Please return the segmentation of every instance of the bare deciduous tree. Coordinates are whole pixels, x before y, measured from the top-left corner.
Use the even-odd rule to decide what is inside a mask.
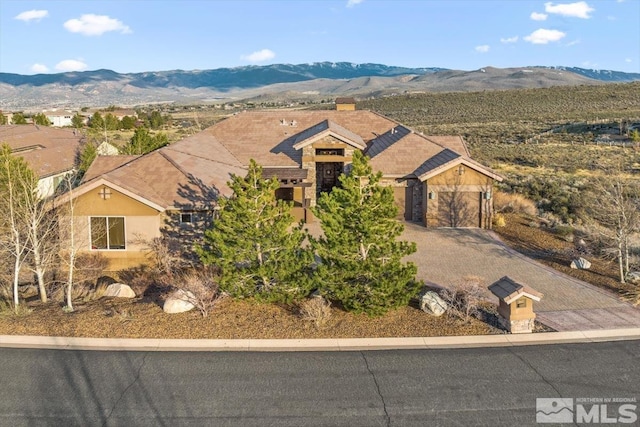
[[[618,175],[614,174],[614,178],[603,179],[596,183],[589,205],[588,211],[590,219],[594,222],[599,232],[606,238],[611,241],[615,249],[619,267],[620,282],[625,284],[625,279],[630,269],[630,238],[640,230],[640,196],[637,184],[625,181]]]

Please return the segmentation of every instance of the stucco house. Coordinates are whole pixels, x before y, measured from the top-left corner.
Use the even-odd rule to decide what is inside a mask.
[[[5,143],[9,145],[13,154],[23,157],[32,169],[37,173],[39,178],[38,189],[42,197],[51,197],[67,175],[74,172],[78,150],[82,142],[83,136],[77,131],[70,129],[63,129],[34,125],[2,125],[0,129],[0,143]]]
[[[100,156],[92,164],[79,187],[63,197],[60,203],[76,200],[75,214],[90,238],[86,250],[102,251],[117,267],[144,260],[144,248],[140,240],[159,237],[169,228],[176,236],[190,236],[212,221],[218,198],[232,194],[227,184],[232,174],[244,175],[252,158],[262,166],[265,177],[275,177],[281,182],[276,197],[293,202],[295,216],[313,221],[310,210],[321,193],[330,191],[339,184],[338,178],[341,173],[348,173],[354,150],[360,150],[367,155],[374,170],[382,172],[384,185],[393,187],[400,218],[430,227],[476,227],[489,228],[491,224],[493,182],[503,179],[489,168],[471,159],[463,138],[456,136],[424,136],[386,117],[370,111],[337,109],[329,111],[255,111],[238,113],[197,134],[143,156]]]

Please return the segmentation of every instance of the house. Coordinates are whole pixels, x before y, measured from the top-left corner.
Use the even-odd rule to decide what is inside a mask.
[[[248,111],[236,114],[192,136],[143,156],[99,156],[88,170],[80,186],[60,199],[60,203],[76,200],[76,215],[91,238],[86,250],[100,250],[118,266],[144,260],[144,246],[138,242],[160,236],[170,230],[176,236],[193,235],[196,230],[211,222],[217,199],[232,194],[227,184],[232,174],[244,175],[251,159],[262,165],[265,178],[278,178],[280,185],[276,197],[293,202],[295,217],[313,221],[309,208],[315,205],[319,195],[339,185],[339,174],[348,173],[354,150],[360,150],[367,155],[374,170],[383,172],[382,184],[393,187],[400,218],[430,227],[491,227],[493,182],[503,179],[489,168],[471,159],[463,138],[456,136],[425,136],[371,110],[336,110],[327,111]]]
[[[0,127],[0,143],[8,144],[14,154],[23,157],[29,165],[39,176],[38,188],[42,197],[51,197],[66,176],[74,171],[77,156],[83,137],[78,131],[70,129],[63,129],[34,125],[5,125]]]
[[[51,123],[52,127],[72,127],[72,120],[74,113],[70,111],[65,111],[59,112],[55,110],[50,112],[44,112],[47,118]]]

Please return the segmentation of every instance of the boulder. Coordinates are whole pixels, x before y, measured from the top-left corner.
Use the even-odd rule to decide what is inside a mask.
[[[635,285],[639,285],[640,283],[640,271],[630,271],[626,276],[626,280],[630,283]]]
[[[420,309],[425,312],[434,316],[438,317],[445,313],[448,308],[446,303],[436,292],[432,291],[428,291],[420,294],[419,301]]]
[[[111,283],[106,289],[104,295],[106,297],[131,298],[135,298],[136,296],[135,292],[131,289],[128,285],[120,283]]]
[[[572,269],[576,269],[585,270],[590,268],[591,267],[591,263],[587,260],[581,257],[577,259],[575,259],[571,262],[570,266]]]
[[[189,301],[195,299],[195,296],[189,291],[179,289],[170,295],[166,300],[163,306],[163,311],[170,314],[186,312],[191,310],[196,307]]]

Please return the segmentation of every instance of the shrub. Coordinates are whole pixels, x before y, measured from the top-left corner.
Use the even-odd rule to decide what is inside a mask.
[[[499,213],[517,213],[534,216],[538,213],[534,202],[519,194],[513,193],[506,193],[498,191],[494,195],[494,199],[493,203],[495,211]]]
[[[455,284],[450,288],[446,288],[441,291],[440,295],[450,308],[450,312],[467,323],[473,317],[478,317],[480,314],[480,305],[487,295],[486,290],[483,285],[483,279],[476,276],[466,276],[459,282]]]
[[[303,301],[300,305],[300,314],[304,320],[313,322],[318,329],[324,326],[331,316],[331,302],[320,296],[315,296]]]
[[[220,297],[219,287],[217,279],[210,269],[197,270],[193,269],[185,272],[177,277],[181,284],[175,286],[176,288],[184,290],[183,297],[186,301],[194,305],[200,312],[203,317],[207,316],[209,311],[213,308]]]
[[[505,227],[506,225],[506,220],[503,214],[499,213],[498,213],[493,216],[492,222],[494,227]]]
[[[157,282],[157,276],[156,272],[151,270],[148,266],[143,265],[118,271],[117,275],[120,281],[121,282],[128,285],[134,291],[137,296],[142,296],[146,293],[148,288]]]

